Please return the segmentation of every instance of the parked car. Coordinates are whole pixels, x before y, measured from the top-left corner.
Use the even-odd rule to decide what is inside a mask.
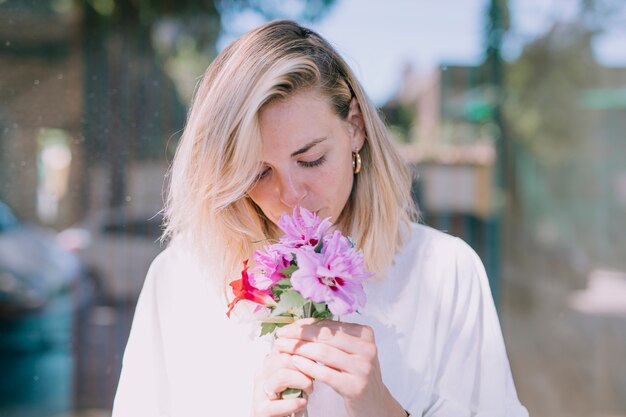
[[[162,216],[160,213],[138,212],[123,208],[118,208],[101,211],[92,215],[79,225],[63,231],[58,235],[58,239],[64,247],[73,250],[81,256],[95,282],[96,289],[103,301],[111,303],[136,301],[144,282],[145,276],[151,262],[162,250],[159,240],[161,233]]]
[[[72,329],[77,310],[85,300],[82,296],[82,269],[78,257],[74,254],[64,250],[56,242],[54,233],[42,228],[22,222],[15,216],[8,206],[0,201],[0,367],[2,374],[0,381],[0,415],[39,417],[54,415],[66,415],[70,410],[72,399]]]
[[[17,218],[7,205],[0,201],[0,315],[4,317],[29,313],[42,308],[60,293],[67,291],[80,280],[81,272],[81,266],[78,258],[57,244],[54,234],[40,227],[23,223]]]

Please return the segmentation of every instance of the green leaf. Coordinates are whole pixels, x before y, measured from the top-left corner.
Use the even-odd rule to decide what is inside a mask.
[[[313,305],[315,309],[315,311],[319,313],[324,312],[327,308],[327,306],[325,302],[322,302],[318,303],[314,303]]]
[[[290,278],[283,278],[275,283],[271,288],[271,290],[273,294],[276,298],[280,298],[283,292],[284,292],[291,289],[291,283],[289,279]]]
[[[263,336],[271,333],[278,327],[276,323],[262,323],[261,326],[261,332],[260,336]]]
[[[275,283],[274,286],[287,287],[291,287],[291,282],[289,278],[283,278]],[[286,268],[278,272],[283,273],[282,271],[284,271],[288,269],[289,268]]]
[[[312,314],[313,307],[313,303],[311,301],[307,300],[303,307],[303,313],[302,317],[305,318],[313,317]]]
[[[326,303],[322,302],[323,303],[317,303],[313,304],[316,310],[312,313],[312,317],[324,320],[325,319],[332,319],[333,316]]]
[[[313,313],[313,317],[316,318],[323,320],[332,319],[333,316],[332,313],[328,310],[321,312],[315,312]]]
[[[288,267],[277,271],[287,277],[291,277],[292,273],[296,271],[299,268],[293,263],[291,263]],[[283,281],[288,278],[286,278],[284,279],[277,282],[279,282]],[[290,283],[289,281],[289,285],[291,285]]]
[[[314,250],[317,253],[321,253],[321,251],[323,247],[323,241],[324,240],[320,239]]]
[[[276,286],[271,288],[272,294],[274,295],[275,299],[280,299],[281,296],[283,292],[290,290],[290,288],[282,287],[278,287]]]
[[[281,398],[284,399],[289,399],[298,398],[302,397],[302,390],[298,389],[290,388],[288,388],[281,393]]]
[[[282,293],[278,302],[271,315],[274,316],[281,315],[290,311],[296,311],[301,310],[304,305],[306,301],[301,294],[294,290],[287,290]]]

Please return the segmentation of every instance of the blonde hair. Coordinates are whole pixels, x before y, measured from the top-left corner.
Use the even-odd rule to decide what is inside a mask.
[[[258,114],[263,105],[307,88],[317,88],[329,101],[336,114],[342,119],[347,118],[351,99],[356,96],[365,124],[365,142],[360,152],[363,168],[355,178],[352,192],[335,226],[353,238],[363,250],[367,267],[374,272],[381,272],[389,265],[406,238],[410,221],[417,218],[417,211],[410,194],[411,175],[390,141],[383,121],[348,66],[328,42],[315,33],[291,21],[281,20],[268,23],[249,32],[232,43],[210,65],[197,89],[187,122],[171,168],[165,211],[166,224],[165,237],[184,236],[199,255],[208,262],[220,262],[223,282],[235,278],[243,260],[251,257],[256,242],[279,237],[278,229],[245,194],[253,185],[261,164],[258,157],[261,153]]]

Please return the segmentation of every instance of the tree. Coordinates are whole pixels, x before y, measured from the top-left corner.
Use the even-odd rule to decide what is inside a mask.
[[[611,0],[582,1],[578,15],[567,21],[555,20],[548,31],[525,45],[519,57],[506,65],[504,116],[515,151],[510,157],[517,166],[516,175],[511,184],[515,186],[519,211],[514,219],[518,225],[515,237],[525,234],[536,240],[542,240],[552,245],[594,253],[598,259],[607,259],[612,248],[621,246],[606,244],[608,233],[620,228],[604,226],[611,208],[610,181],[615,169],[614,155],[620,155],[621,148],[615,145],[619,140],[617,110],[612,115],[613,127],[606,124],[607,114],[590,108],[589,101],[599,104],[607,104],[612,89],[619,88],[626,76],[625,70],[605,68],[596,62],[593,46],[595,39],[606,31],[626,27],[626,9],[623,2]]]
[[[180,0],[173,2],[158,0],[76,0],[76,6],[80,8],[83,19],[82,31],[85,73],[84,106],[84,131],[86,155],[99,157],[108,168],[110,181],[110,197],[107,205],[112,207],[124,205],[127,197],[126,184],[126,169],[130,160],[137,158],[148,158],[163,155],[165,143],[184,126],[185,109],[167,67],[168,59],[187,53],[192,53],[208,62],[215,56],[218,37],[223,30],[222,16],[232,16],[246,11],[258,14],[263,19],[286,17],[310,21],[321,17],[328,11],[334,0],[302,0],[292,3],[294,12],[286,15],[283,11],[284,3],[277,1],[246,0]],[[87,210],[89,198],[89,174],[85,173],[83,188],[83,207]]]
[[[555,20],[552,26],[544,35],[525,45],[521,55],[507,66],[505,113],[506,119],[514,131],[514,138],[531,152],[537,159],[550,164],[561,163],[568,154],[568,149],[582,139],[584,120],[584,113],[580,105],[580,96],[582,91],[595,85],[597,81],[595,75],[599,66],[594,57],[592,43],[597,36],[614,29],[626,27],[626,9],[622,0],[582,0],[577,17],[569,21]]]

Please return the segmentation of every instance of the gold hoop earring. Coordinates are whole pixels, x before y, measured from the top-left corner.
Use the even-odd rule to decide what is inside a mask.
[[[355,175],[359,173],[361,170],[362,163],[360,155],[358,151],[352,153],[353,158],[352,163],[353,171]]]

